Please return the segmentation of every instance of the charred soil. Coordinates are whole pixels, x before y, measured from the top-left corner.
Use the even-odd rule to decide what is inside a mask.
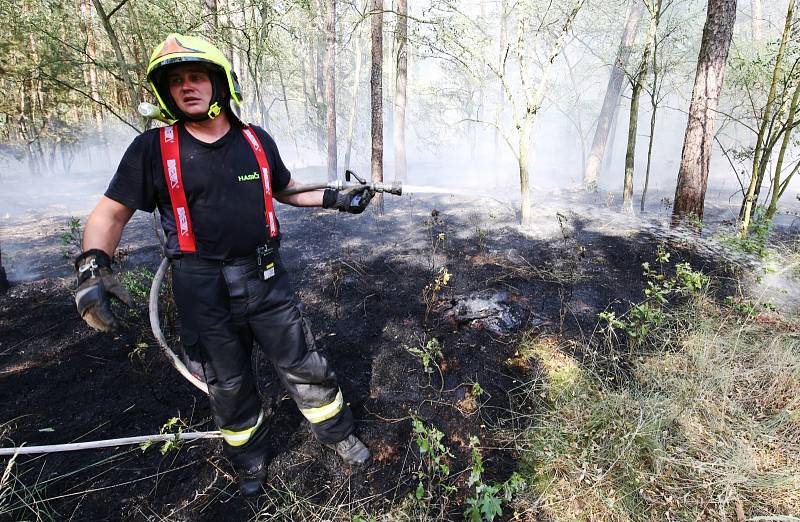
[[[469,467],[469,439],[476,435],[482,442],[486,481],[505,481],[515,469],[516,451],[492,438],[496,428],[511,423],[509,392],[528,380],[536,369],[514,363],[516,348],[521,335],[554,335],[573,340],[578,353],[595,328],[597,313],[609,308],[623,310],[640,297],[644,284],[641,263],[653,260],[660,238],[623,224],[616,225],[572,211],[537,211],[537,222],[544,225],[538,233],[520,233],[512,209],[499,203],[481,206],[463,199],[404,198],[403,205],[387,201],[387,214],[356,216],[282,207],[282,256],[314,330],[318,347],[330,354],[345,396],[353,408],[359,435],[373,451],[373,465],[362,471],[345,470],[334,455],[314,441],[304,419],[267,369],[259,377],[271,408],[272,453],[266,495],[251,503],[238,496],[231,466],[221,457],[219,441],[199,441],[165,452],[130,447],[16,458],[11,502],[18,518],[65,520],[245,520],[287,508],[284,518],[301,518],[302,509],[340,507],[338,514],[381,513],[415,492],[420,458],[411,423],[412,415],[441,430],[453,455],[449,460],[453,476]],[[124,312],[127,326],[118,334],[97,334],[84,325],[74,308],[69,264],[45,261],[59,258],[57,233],[29,240],[40,247],[37,279],[15,283],[0,299],[0,393],[3,446],[53,444],[156,433],[172,417],[183,419],[192,430],[213,430],[207,399],[168,365],[151,334],[143,298],[136,309]],[[127,229],[120,273],[157,267],[160,255],[148,216],[138,215]],[[672,255],[708,272],[721,270],[682,244],[671,244]],[[467,472],[453,481],[460,487],[447,517],[461,519]],[[420,354],[433,347],[438,349],[426,369]]]

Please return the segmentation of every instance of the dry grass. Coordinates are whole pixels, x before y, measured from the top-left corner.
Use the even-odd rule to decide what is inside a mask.
[[[540,404],[525,438],[516,440],[526,455],[525,460],[535,488],[515,504],[519,519],[610,521],[647,520],[800,520],[800,340],[798,319],[792,317],[743,315],[700,297],[671,311],[671,322],[655,335],[663,335],[672,340],[666,347],[632,357],[632,375],[623,385],[614,385],[560,350],[556,343],[531,340],[520,349],[538,360],[542,376],[533,383]]]

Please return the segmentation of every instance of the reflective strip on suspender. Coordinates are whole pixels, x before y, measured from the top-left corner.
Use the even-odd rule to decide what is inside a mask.
[[[323,406],[314,408],[300,409],[301,412],[310,423],[319,423],[332,418],[338,414],[342,410],[343,404],[343,396],[341,390],[339,390],[333,402]]]
[[[187,202],[182,180],[177,125],[160,128],[160,143],[163,167],[174,215],[180,251],[186,253],[195,253],[197,249]]]
[[[178,139],[178,124],[160,128],[160,141],[163,169],[175,219],[180,253],[197,253],[197,248],[181,173],[179,144]],[[249,127],[244,127],[242,131],[256,158],[261,174],[265,208],[265,218],[270,238],[278,237],[278,230],[272,201],[270,167],[263,148],[255,132]]]
[[[269,231],[269,237],[274,238],[278,236],[277,224],[275,219],[273,203],[272,201],[270,168],[263,148],[255,132],[248,126],[242,129],[247,141],[256,157],[261,173],[261,177],[264,196],[265,212],[265,218]]]

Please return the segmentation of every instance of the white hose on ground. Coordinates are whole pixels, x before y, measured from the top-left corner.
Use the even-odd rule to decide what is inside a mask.
[[[218,431],[211,431],[207,432],[191,432],[172,434],[161,434],[146,436],[140,436],[73,443],[38,446],[25,446],[14,448],[0,448],[0,456],[6,456],[51,453],[74,451],[138,444],[149,442],[155,443],[176,440],[188,441],[206,438],[219,438],[223,435]]]
[[[200,390],[208,395],[208,388],[206,383],[193,375],[186,367],[177,355],[169,346],[161,329],[158,309],[159,303],[160,288],[170,263],[170,259],[164,258],[161,263],[153,279],[150,291],[149,300],[149,310],[150,322],[152,331],[164,354],[173,366],[183,377]]]

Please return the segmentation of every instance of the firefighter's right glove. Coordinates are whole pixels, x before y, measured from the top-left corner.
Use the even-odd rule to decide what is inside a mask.
[[[322,204],[323,208],[332,208],[344,212],[355,214],[360,214],[365,210],[375,193],[368,185],[360,185],[342,190],[328,189],[324,191]]]
[[[75,264],[78,285],[75,297],[76,304],[79,312],[83,319],[94,329],[105,332],[111,332],[119,329],[120,325],[119,319],[115,316],[111,308],[111,300],[112,296],[118,299],[128,306],[132,306],[132,299],[126,290],[112,274],[110,258],[103,250],[92,249],[83,253],[76,259]]]

